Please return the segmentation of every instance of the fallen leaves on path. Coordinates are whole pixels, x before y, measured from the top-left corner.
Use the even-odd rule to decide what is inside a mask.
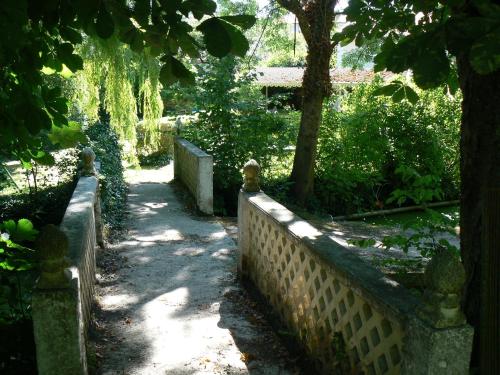
[[[247,364],[251,361],[255,359],[256,359],[255,355],[246,352],[242,352],[240,358],[245,364]]]

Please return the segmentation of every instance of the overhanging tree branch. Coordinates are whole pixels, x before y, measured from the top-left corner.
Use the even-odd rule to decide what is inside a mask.
[[[310,25],[305,12],[299,0],[276,0],[282,7],[286,9],[292,13],[296,16],[303,35],[308,45],[311,40],[311,36]]]

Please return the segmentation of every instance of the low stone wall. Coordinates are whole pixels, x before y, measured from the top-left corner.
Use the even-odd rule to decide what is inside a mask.
[[[253,161],[245,166],[245,185],[239,196],[238,220],[239,232],[239,272],[242,278],[251,281],[259,290],[317,363],[321,373],[385,374],[468,374],[468,370],[473,331],[466,323],[459,307],[460,291],[464,281],[464,272],[458,260],[444,253],[432,260],[426,273],[427,286],[423,298],[418,298],[396,282],[390,279],[354,254],[260,191],[258,184],[258,165]]]
[[[174,174],[175,178],[180,180],[189,190],[195,198],[197,206],[201,212],[209,215],[213,214],[213,157],[186,140],[177,136],[174,143]]]
[[[39,375],[56,374],[87,374],[86,342],[94,293],[95,271],[95,250],[98,243],[102,244],[100,221],[100,208],[98,192],[98,179],[93,168],[93,152],[89,149],[85,149],[83,155],[87,155],[92,166],[83,163],[82,173],[60,226],[48,225],[43,228],[37,242],[37,246],[41,260],[41,274],[33,293],[32,310],[38,369]]]

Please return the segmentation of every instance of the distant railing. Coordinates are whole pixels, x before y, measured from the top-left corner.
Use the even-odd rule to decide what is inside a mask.
[[[242,278],[253,283],[315,360],[321,372],[327,374],[468,374],[473,330],[466,322],[460,308],[460,295],[466,275],[461,264],[451,253],[440,253],[430,261],[425,274],[426,288],[422,298],[416,297],[402,286],[387,277],[348,249],[342,246],[259,190],[259,166],[254,160],[244,165],[245,181],[239,196],[238,218],[239,236],[239,272]]]
[[[58,374],[73,374],[86,375],[88,371],[87,367],[86,346],[94,293],[95,271],[95,254],[96,244],[103,247],[98,182],[94,165],[95,154],[88,148],[82,152],[82,165],[79,179],[60,226],[50,225],[44,227],[37,241],[37,247],[40,253],[41,263],[41,273],[35,287],[32,303],[32,310],[38,369],[39,375]]]
[[[189,190],[195,198],[198,209],[202,212],[209,215],[213,215],[213,157],[186,140],[177,136],[174,143],[174,174],[175,178],[180,180]]]

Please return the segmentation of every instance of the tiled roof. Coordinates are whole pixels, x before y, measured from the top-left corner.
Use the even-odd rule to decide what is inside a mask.
[[[304,68],[296,67],[256,67],[257,77],[253,84],[264,87],[301,87],[302,83],[302,79],[304,72]],[[331,72],[331,76],[332,84],[354,84],[372,81],[375,74],[373,71],[361,70],[354,71],[349,69],[333,69]],[[384,78],[388,78],[393,75],[389,73],[383,73]]]

